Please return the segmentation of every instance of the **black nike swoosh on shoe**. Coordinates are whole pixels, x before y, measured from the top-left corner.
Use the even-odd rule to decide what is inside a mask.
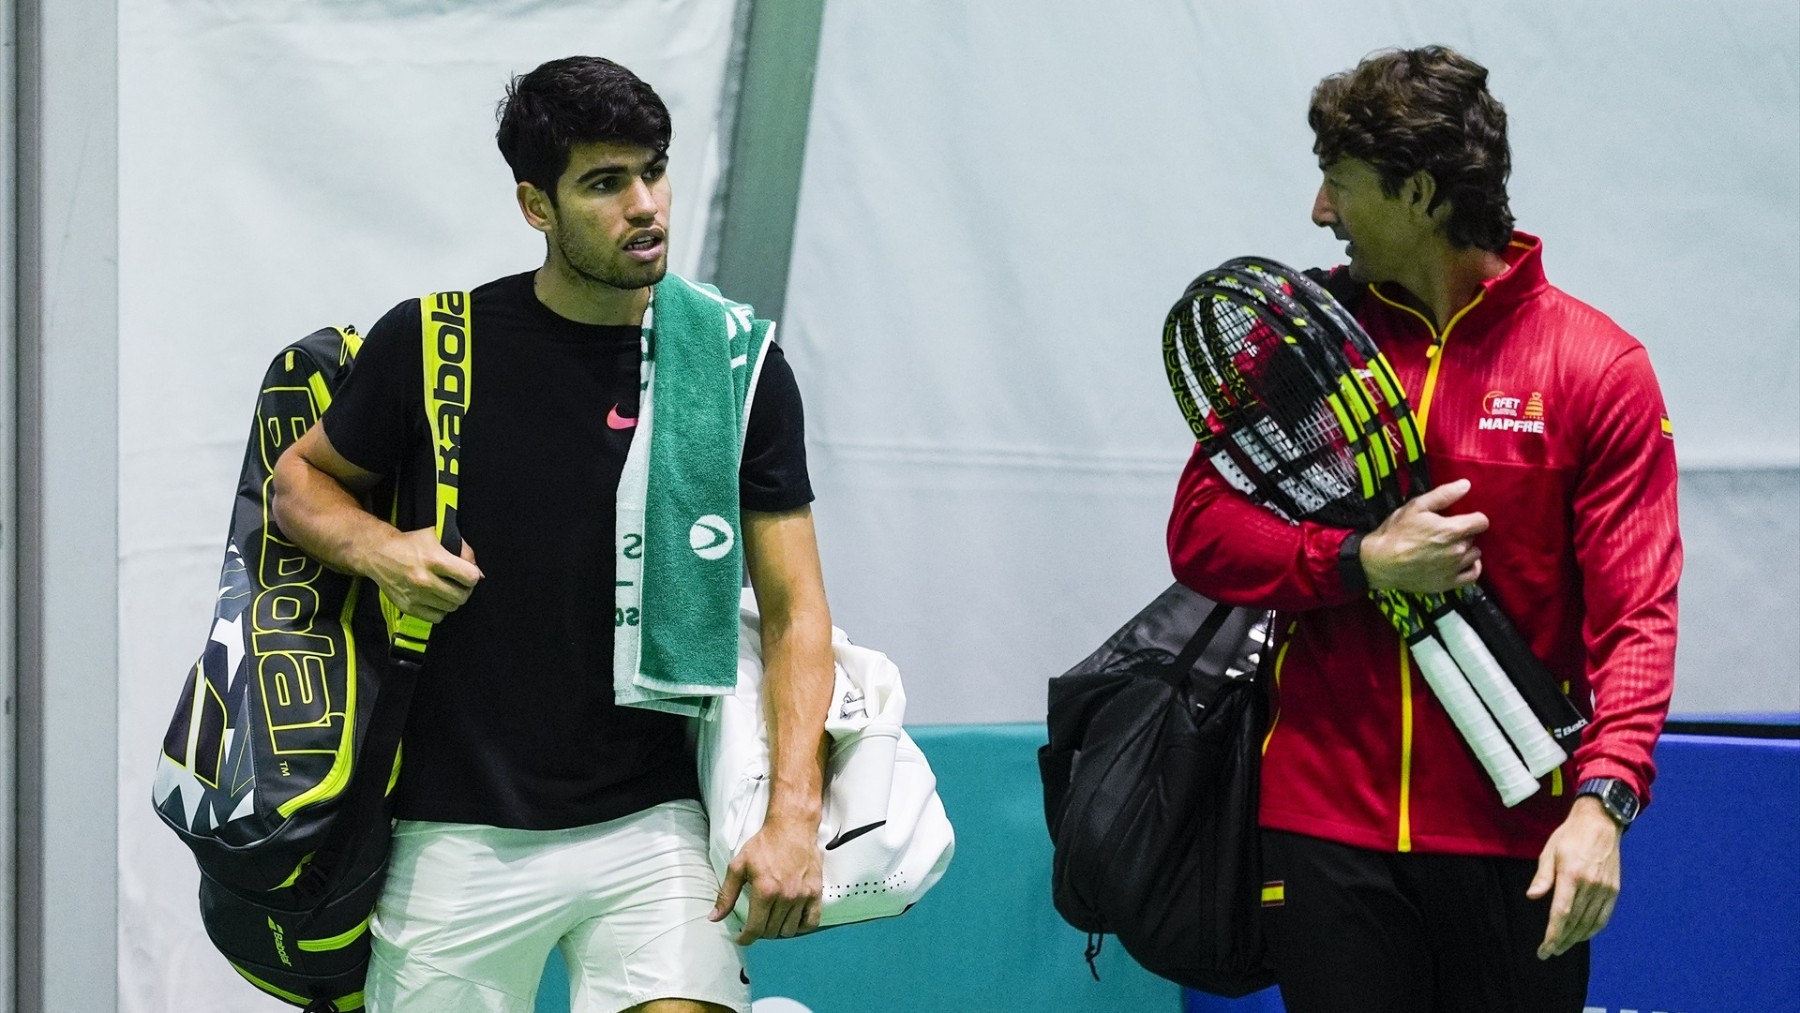
[[[830,841],[824,845],[824,850],[830,851],[884,825],[888,821],[884,819],[859,827],[839,833]]]

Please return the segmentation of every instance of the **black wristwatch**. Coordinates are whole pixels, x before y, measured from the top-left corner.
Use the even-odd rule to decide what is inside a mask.
[[[1640,801],[1635,793],[1620,779],[1608,777],[1596,777],[1581,781],[1576,796],[1593,796],[1599,801],[1609,816],[1620,825],[1621,831],[1628,829],[1639,813]]]

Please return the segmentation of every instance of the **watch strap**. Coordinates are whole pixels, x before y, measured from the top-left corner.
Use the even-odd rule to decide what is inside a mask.
[[[1365,533],[1358,531],[1351,531],[1340,545],[1337,555],[1339,574],[1346,591],[1357,595],[1366,594],[1370,589],[1367,575],[1360,558],[1360,549]]]

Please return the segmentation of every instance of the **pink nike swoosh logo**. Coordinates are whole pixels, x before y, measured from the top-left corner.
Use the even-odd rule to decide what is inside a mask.
[[[636,417],[624,417],[619,414],[618,406],[614,405],[609,411],[606,421],[609,428],[616,430],[622,430],[634,428],[638,421]]]

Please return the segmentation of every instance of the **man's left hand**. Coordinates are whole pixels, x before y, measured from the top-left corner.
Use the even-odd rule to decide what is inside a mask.
[[[735,941],[744,946],[760,938],[793,937],[818,928],[823,887],[822,856],[818,846],[816,824],[808,829],[805,819],[766,823],[740,850],[731,862],[710,919],[718,922],[730,913],[743,889],[750,889],[750,903],[745,925]]]
[[[1610,920],[1621,885],[1621,863],[1619,847],[1622,830],[1593,796],[1578,796],[1568,817],[1549,839],[1541,855],[1536,875],[1526,893],[1533,900],[1552,894],[1547,932],[1536,954],[1540,961],[1560,954],[1597,934]]]

